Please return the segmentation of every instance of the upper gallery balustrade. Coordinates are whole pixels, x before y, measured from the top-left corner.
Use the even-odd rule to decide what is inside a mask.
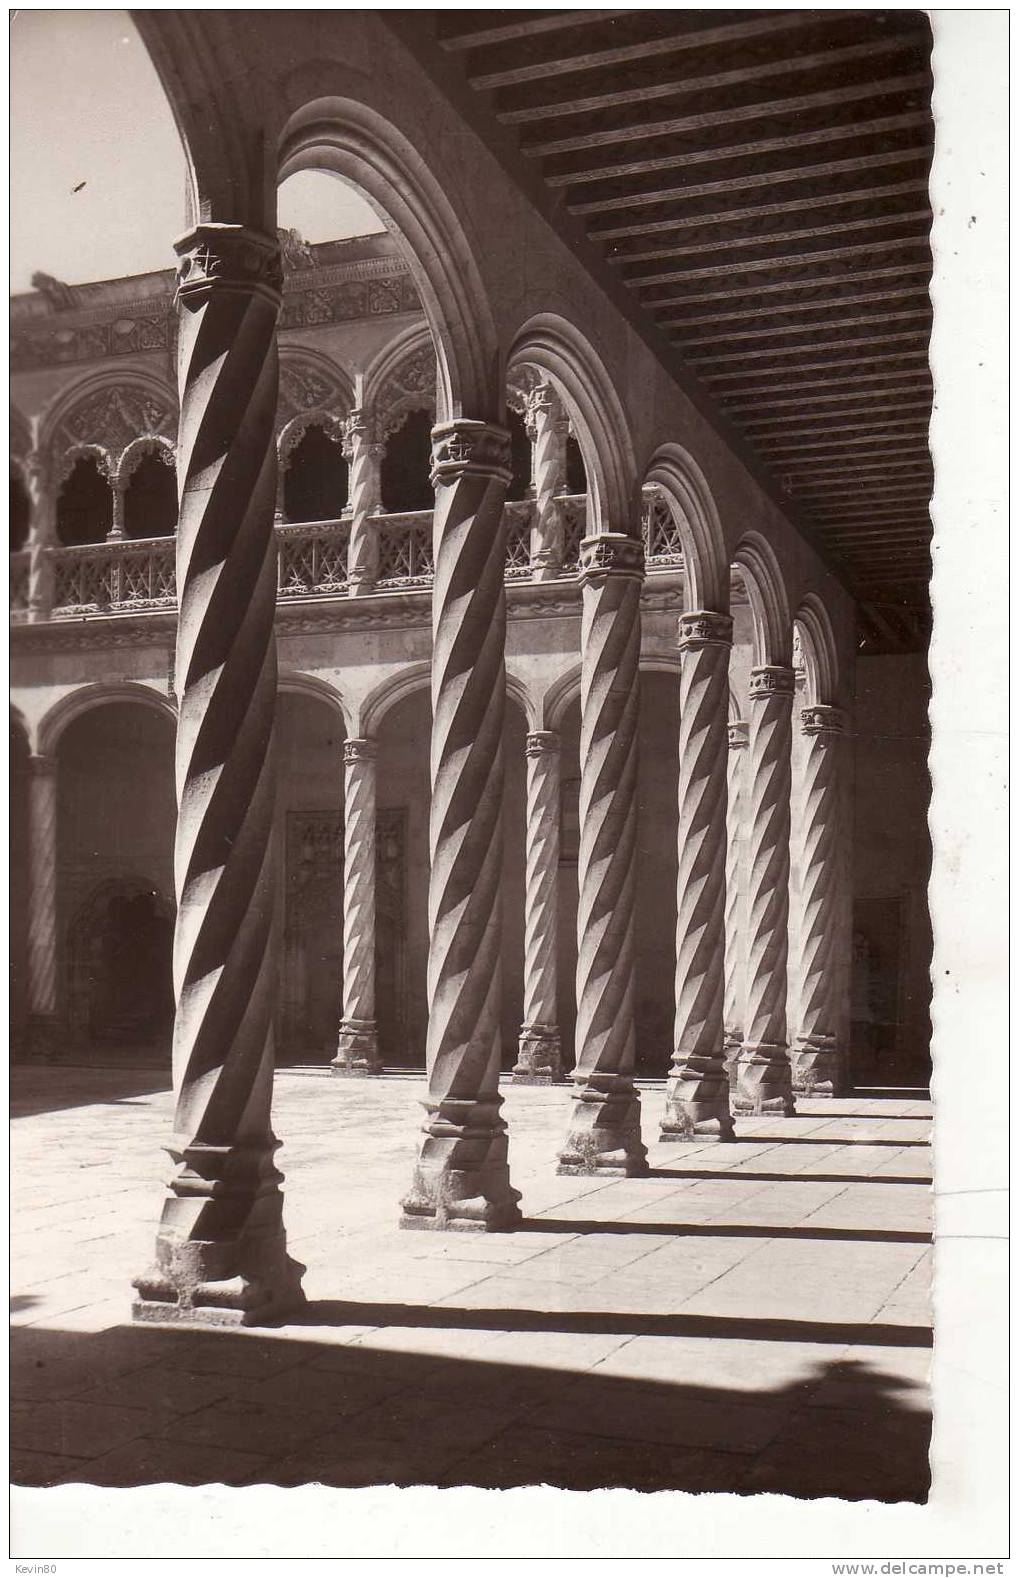
[[[161,536],[42,548],[47,572],[38,578],[42,593],[37,616],[48,620],[175,608],[175,538]],[[348,553],[351,524],[349,518],[277,526],[279,600],[349,596]],[[434,569],[430,510],[372,515],[365,524],[374,541],[369,560],[374,572],[360,583],[358,591],[385,594],[430,587]],[[537,580],[535,502],[525,500],[506,503],[506,579],[514,583]],[[547,555],[541,560],[541,576],[576,577],[580,543],[586,531],[586,495],[570,494],[557,497],[556,560],[550,567]],[[650,489],[644,499],[643,532],[647,567],[652,572],[682,568],[679,535],[666,504]],[[12,622],[24,622],[29,614],[31,548],[10,553],[10,606]]]

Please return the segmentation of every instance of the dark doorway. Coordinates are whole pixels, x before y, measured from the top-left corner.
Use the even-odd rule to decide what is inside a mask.
[[[173,1022],[172,948],[173,928],[170,908],[153,886],[128,882],[105,882],[92,894],[73,921],[69,940],[68,1023],[74,1039],[85,1039],[94,1047],[122,1047],[133,1051],[165,1049]]]

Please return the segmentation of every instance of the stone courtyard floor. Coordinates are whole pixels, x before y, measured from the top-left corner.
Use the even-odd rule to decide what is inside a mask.
[[[660,1082],[641,1090],[650,1176],[616,1181],[555,1176],[555,1152],[568,1115],[569,1089],[504,1088],[514,1183],[523,1192],[524,1227],[509,1235],[400,1232],[397,1205],[411,1177],[423,1082],[412,1075],[357,1082],[314,1071],[277,1074],[275,1106],[291,1253],[307,1265],[308,1306],[298,1321],[269,1331],[220,1331],[131,1326],[131,1277],[150,1262],[165,1173],[171,1099],[158,1071],[16,1068],[12,1079],[13,1481],[19,1485],[193,1483],[260,1484],[624,1487],[924,1501],[928,1488],[930,1317],[929,1101],[875,1097],[801,1102],[796,1118],[739,1120],[735,1144],[653,1144],[664,1099]]]

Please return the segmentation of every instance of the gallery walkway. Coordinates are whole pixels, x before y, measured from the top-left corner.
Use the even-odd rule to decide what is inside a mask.
[[[801,1103],[797,1118],[740,1120],[736,1144],[652,1144],[650,1177],[613,1181],[554,1175],[568,1101],[567,1088],[504,1088],[514,1183],[523,1191],[524,1227],[508,1236],[399,1231],[399,1201],[412,1172],[423,1081],[413,1077],[360,1081],[294,1071],[277,1074],[274,1121],[283,1144],[290,1250],[307,1265],[308,1307],[299,1321],[271,1331],[194,1331],[130,1325],[131,1276],[146,1267],[162,1193],[159,1145],[167,1138],[172,1105],[157,1072],[60,1068],[15,1070],[13,1142],[14,1483],[268,1483],[615,1486],[923,1500],[927,1493],[930,1217],[928,1101],[874,1095]],[[645,1139],[655,1136],[664,1091],[656,1083],[642,1088]]]

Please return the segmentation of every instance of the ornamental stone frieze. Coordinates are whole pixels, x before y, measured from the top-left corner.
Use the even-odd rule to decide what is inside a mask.
[[[374,395],[373,408],[376,441],[382,443],[399,428],[405,416],[412,411],[426,410],[434,416],[436,405],[437,364],[434,348],[429,342],[409,352],[383,379]]]

